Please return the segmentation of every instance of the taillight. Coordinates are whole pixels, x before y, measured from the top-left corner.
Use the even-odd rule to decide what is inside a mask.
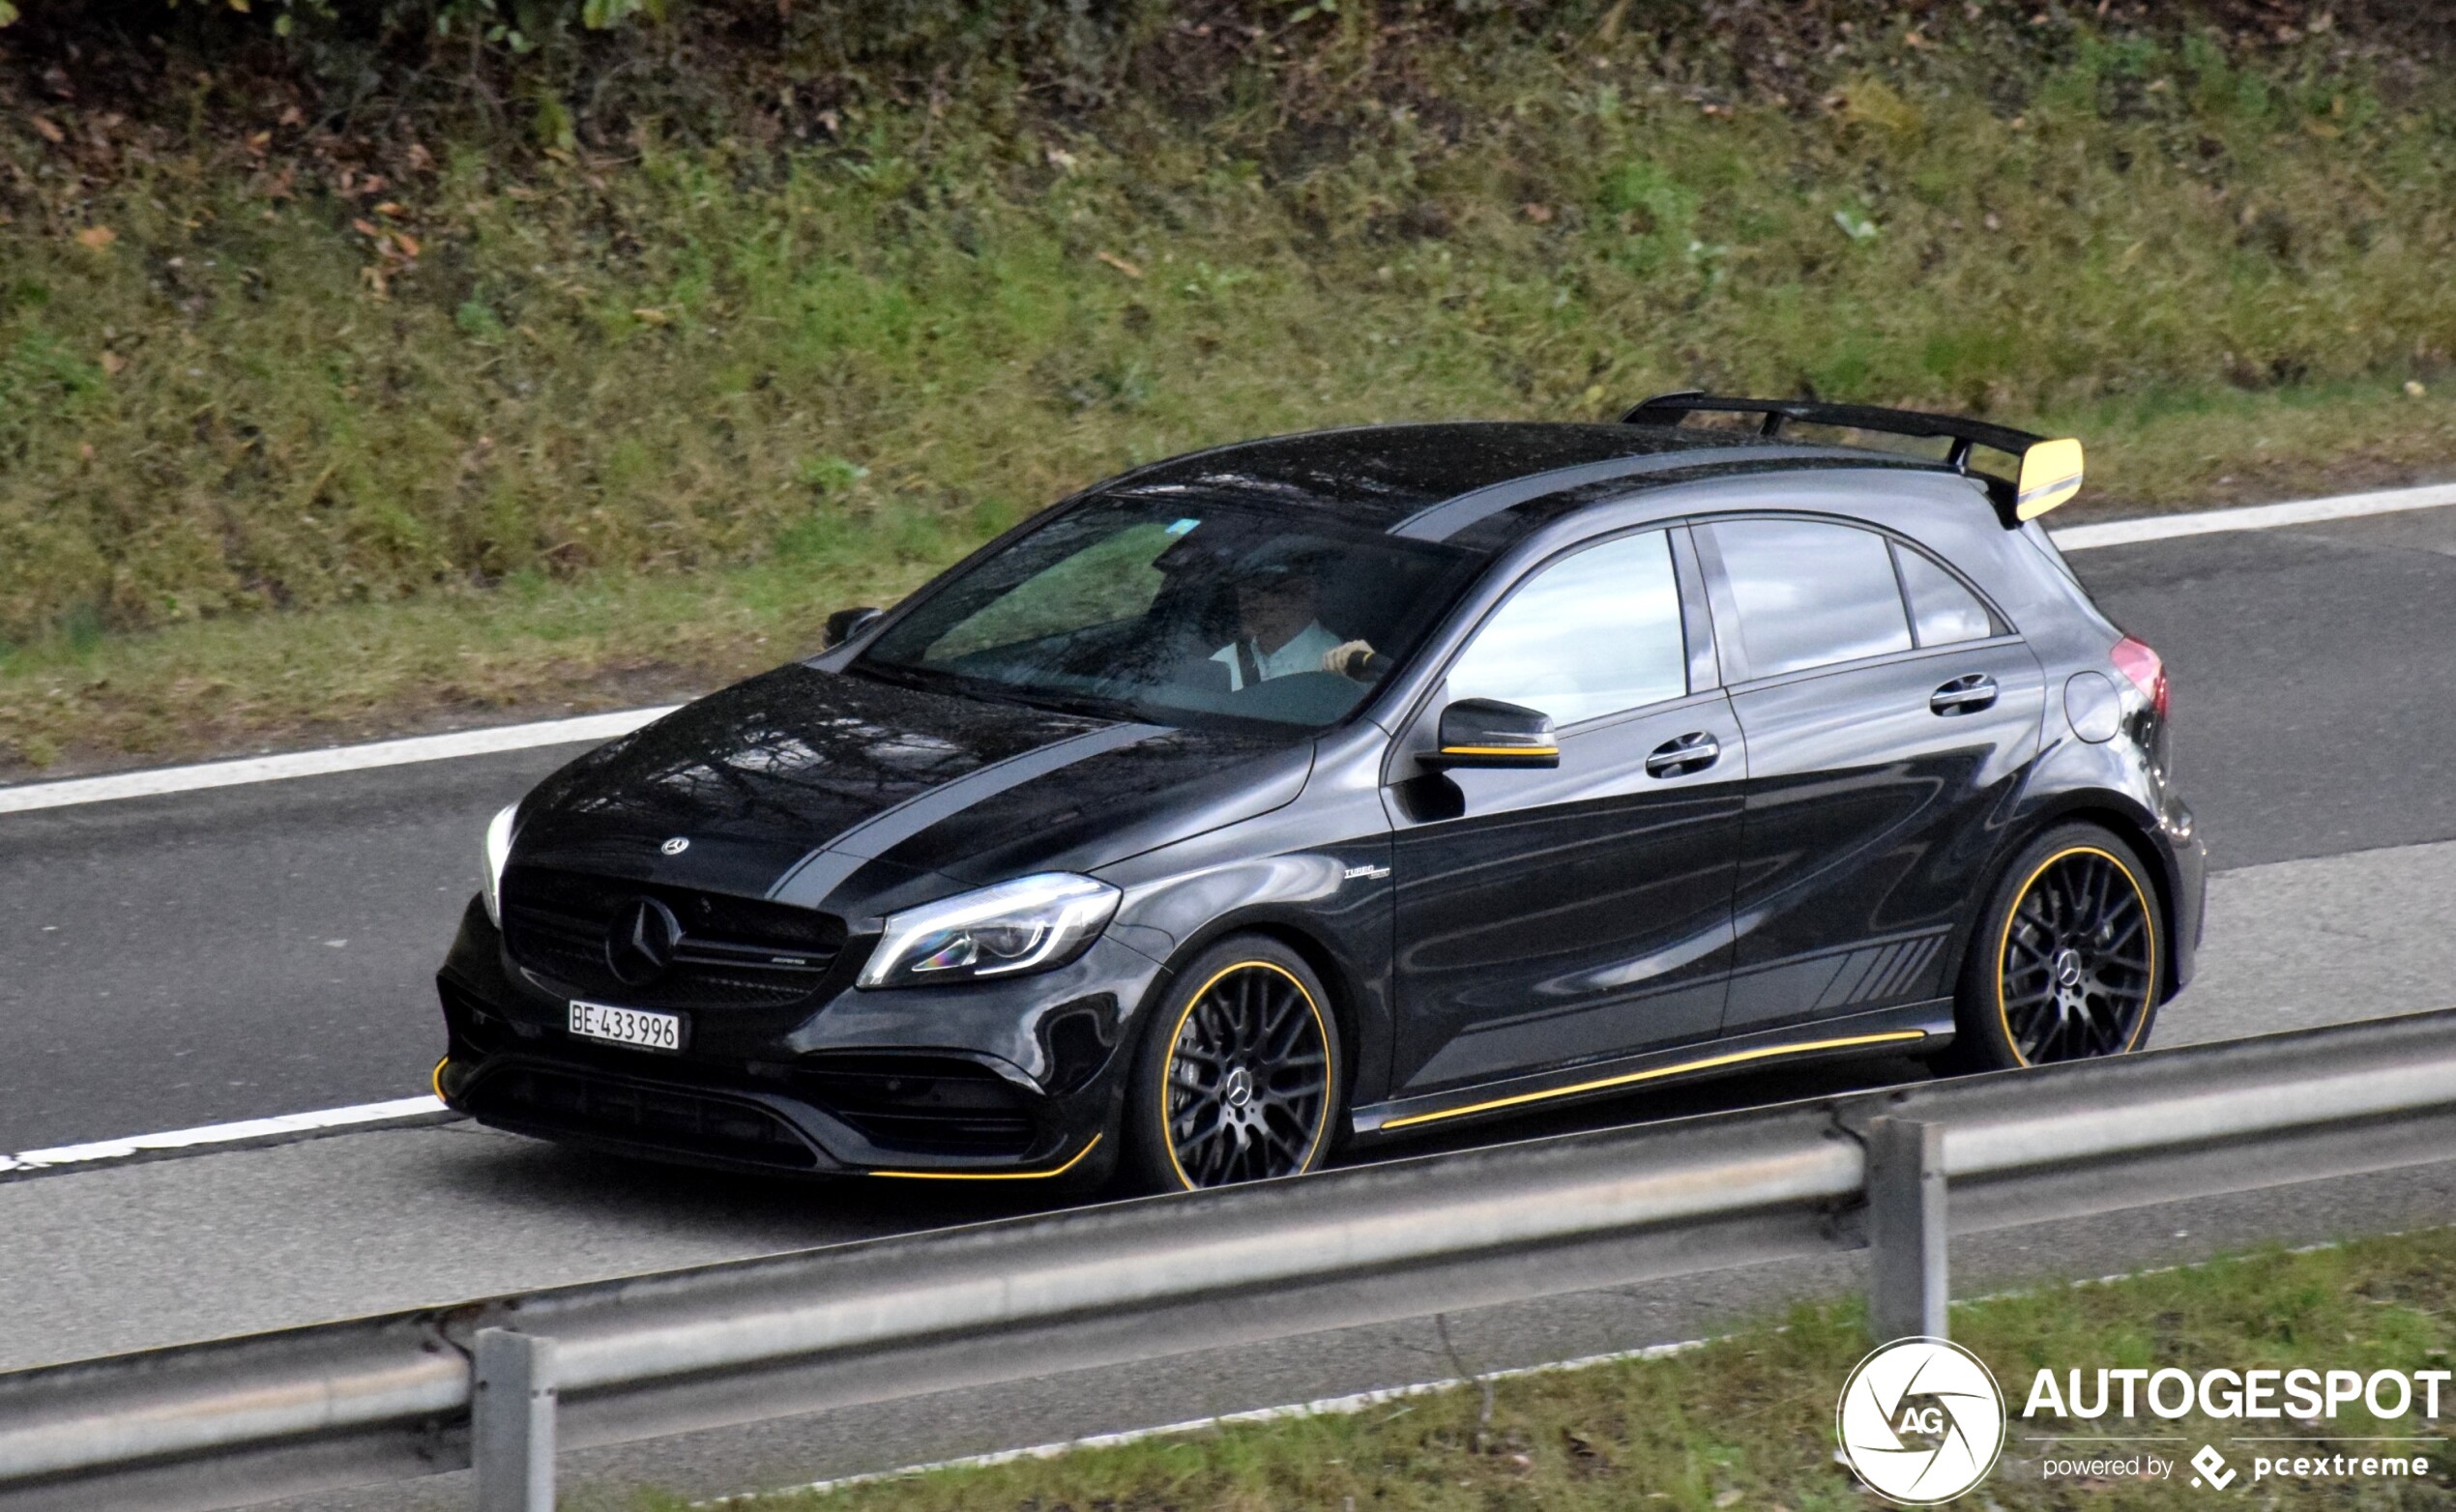
[[[2161,658],[2155,651],[2145,643],[2126,634],[2113,649],[2110,654],[2111,661],[2149,700],[2154,712],[2162,718],[2168,713],[2170,694],[2168,679]]]

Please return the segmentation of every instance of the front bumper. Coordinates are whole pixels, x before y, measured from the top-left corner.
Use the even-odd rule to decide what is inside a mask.
[[[864,992],[850,986],[864,951],[856,942],[809,998],[782,1008],[686,1007],[684,1048],[672,1054],[599,1043],[568,1032],[569,994],[506,958],[499,932],[473,899],[437,982],[451,1043],[434,1082],[447,1105],[504,1130],[669,1160],[772,1173],[1009,1179],[1099,1174],[1115,1157],[1131,1015],[1160,975],[1159,963],[1106,938],[1067,968],[1006,981]]]

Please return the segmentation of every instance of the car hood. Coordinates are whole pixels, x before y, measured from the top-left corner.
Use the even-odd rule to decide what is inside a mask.
[[[912,688],[793,663],[702,699],[565,767],[523,800],[512,861],[815,906],[856,921],[967,887],[1040,870],[1085,870],[1287,803],[1301,789],[1312,756],[1310,736],[1188,729],[1117,721]]]

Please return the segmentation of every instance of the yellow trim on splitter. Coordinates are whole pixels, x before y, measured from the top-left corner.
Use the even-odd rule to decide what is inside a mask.
[[[1383,1131],[1670,1077],[1681,1074],[1784,1056],[1865,1045],[1928,1038],[1925,1031],[1909,1030],[1766,1047],[1731,1053],[1562,1088],[1523,1093],[1462,1107],[1411,1115],[1385,1120],[1376,1127]]]
[[[989,1172],[878,1170],[866,1173],[872,1177],[932,1180],[1011,1180],[1051,1178],[1062,1176],[1075,1167],[1098,1145],[1103,1136],[1096,1134],[1082,1149],[1063,1164],[1055,1168],[1041,1171]]]

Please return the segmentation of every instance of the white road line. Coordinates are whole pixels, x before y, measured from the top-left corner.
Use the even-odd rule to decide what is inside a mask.
[[[125,1160],[141,1155],[228,1144],[267,1140],[382,1122],[431,1118],[449,1111],[435,1096],[423,1095],[388,1101],[298,1113],[0,1155],[0,1174],[21,1173]]]
[[[2193,536],[2296,526],[2369,515],[2456,505],[2456,483],[2197,512],[2147,517],[2067,528],[2050,533],[2058,546],[2065,552]]]
[[[672,712],[675,705],[540,722],[38,784],[0,786],[0,814],[327,774],[569,743],[606,741]]]
[[[44,809],[580,742],[610,741],[673,711],[670,706],[454,733],[46,783],[0,785],[0,815]],[[2058,545],[2067,552],[2207,534],[2271,529],[2376,514],[2456,505],[2456,483],[2079,526],[2052,533]]]

